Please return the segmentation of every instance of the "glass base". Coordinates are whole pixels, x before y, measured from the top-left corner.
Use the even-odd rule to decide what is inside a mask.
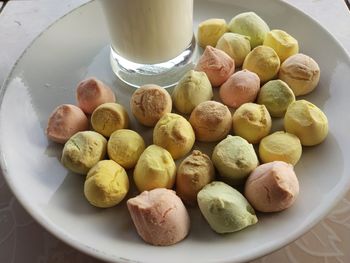
[[[110,60],[113,71],[118,77],[122,81],[130,86],[137,87],[147,84],[155,84],[166,88],[174,86],[186,72],[194,68],[196,42],[194,35],[188,47],[178,56],[168,61],[157,64],[141,64],[132,62],[122,57],[114,51],[111,46]]]

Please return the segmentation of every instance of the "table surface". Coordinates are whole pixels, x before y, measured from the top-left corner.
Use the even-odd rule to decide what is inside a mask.
[[[23,209],[11,192],[0,172],[0,262],[6,263],[10,262],[17,263],[23,262],[78,263],[101,262],[70,247],[53,236],[36,223]],[[0,84],[2,84],[17,59],[30,42],[43,30],[50,24],[69,11],[89,0],[12,0],[10,1],[0,1]],[[273,253],[252,262],[328,262],[350,262],[350,252],[349,248],[350,242],[350,191],[331,212],[328,216],[302,237],[289,245]],[[331,32],[350,54],[350,13],[344,0],[285,0],[300,9],[315,19],[324,27]]]

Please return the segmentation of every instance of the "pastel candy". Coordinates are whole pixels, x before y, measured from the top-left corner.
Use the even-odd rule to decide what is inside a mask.
[[[283,161],[292,165],[296,165],[300,158],[302,153],[302,146],[300,141],[298,137],[293,134],[286,132],[282,131],[279,131],[267,136],[261,140],[259,147],[259,156],[262,162],[266,163],[274,161]]]
[[[219,39],[217,43],[216,48],[221,50],[223,51],[231,57],[235,62],[235,66],[238,67],[242,66],[244,60],[248,53],[251,51],[250,38],[246,36],[239,34],[229,32],[224,34],[223,34],[221,38]]]
[[[251,51],[246,57],[243,64],[243,69],[246,69],[256,73],[259,77],[262,84],[276,77],[279,71],[280,65],[280,60],[276,52],[271,48],[267,46],[258,46]]]
[[[234,72],[235,68],[235,64],[233,59],[223,51],[210,46],[207,46],[203,53],[199,59],[197,64],[195,68],[196,71],[201,71],[205,72],[210,82],[213,87],[218,87],[228,79]]]
[[[221,179],[231,185],[238,185],[244,183],[249,174],[258,166],[259,162],[253,147],[252,144],[250,144],[244,139],[238,136],[234,136],[228,135],[225,139],[215,146],[212,156],[212,160],[214,165],[218,171],[221,177]]]
[[[149,85],[144,85],[135,90],[130,100],[130,107],[133,114],[138,121],[145,126],[154,127],[161,117],[165,114],[171,112],[172,108],[172,102],[170,94],[163,88],[159,86],[152,84],[147,84]]]
[[[328,132],[328,120],[325,114],[315,105],[305,100],[298,100],[290,104],[285,115],[284,122],[284,126],[286,131],[290,133],[295,134],[300,140],[302,145],[309,146],[316,145],[324,141],[327,136]]]
[[[254,210],[242,194],[230,186],[222,182],[214,181],[203,188],[197,195],[198,204],[201,212],[206,220],[214,231],[220,234],[235,232],[243,229],[258,222],[258,218],[257,218]]]
[[[278,212],[286,209],[293,205],[299,193],[299,183],[292,165],[279,161],[259,165],[249,176],[245,185],[244,194],[252,206],[257,210],[261,212]]]
[[[208,156],[197,150],[195,150],[181,162],[177,170],[176,181],[176,190],[177,194],[181,197],[185,204],[192,205],[197,204],[197,194],[203,187],[209,183],[214,180],[215,175],[215,171],[212,162]]]
[[[153,131],[153,142],[154,144],[162,147],[168,151],[175,160],[187,154],[192,148],[195,141],[195,134],[191,125],[185,118],[180,115],[173,113],[167,113],[158,121]]]
[[[236,110],[233,115],[233,130],[236,135],[240,136],[245,139],[250,143],[254,144],[260,142],[260,140],[269,134],[272,125],[272,121],[270,115],[265,106],[253,103],[245,103]]]
[[[127,206],[131,217],[136,228],[137,232],[144,241],[152,245],[159,246],[165,246],[172,245],[181,241],[188,235],[190,228],[190,219],[187,210],[179,197],[175,193],[173,190],[159,188],[149,191],[144,191],[139,195],[127,201]]]
[[[71,136],[80,131],[88,130],[89,126],[89,122],[88,119],[82,110],[78,107],[74,105],[68,104],[64,104],[57,107],[51,114],[48,120],[46,131],[45,130],[46,134],[49,139],[58,143],[66,143]]]
[[[237,108],[243,104],[249,102],[254,102],[257,96],[260,89],[260,80],[257,74],[253,72],[246,70],[242,70],[237,72],[230,76],[230,77],[225,83],[221,85],[219,93],[220,97],[224,104],[228,106],[233,108]]]
[[[107,140],[103,136],[96,132],[92,131],[83,131],[77,133],[70,138],[65,144],[62,152],[61,163],[69,170],[76,173],[83,174],[87,174],[90,169],[97,163],[105,157],[107,144]]]
[[[228,26],[229,30],[232,32],[247,36],[250,38],[251,49],[259,45],[262,45],[266,35],[270,30],[268,26],[265,21],[254,12],[244,12],[233,17]]]
[[[185,74],[180,80],[173,90],[172,97],[174,105],[179,112],[186,114],[190,114],[194,108],[202,102],[210,100],[213,96],[213,92],[211,84],[207,76],[204,72],[195,71],[191,70]]]
[[[231,114],[229,110],[226,106],[219,102],[213,101],[206,101],[199,104],[192,112],[189,120],[195,132],[196,140],[206,142],[212,142],[220,140],[226,137],[229,133],[231,129],[232,125],[232,119]]]
[[[136,165],[134,170],[133,175],[134,180],[137,187],[140,192],[147,190],[151,190],[157,188],[172,188],[175,182],[176,170],[176,166],[174,161],[171,155],[168,151],[161,147],[156,145],[149,145],[141,155]]]
[[[293,91],[296,96],[305,95],[313,91],[317,86],[319,82],[320,76],[320,69],[318,65],[315,60],[308,56],[300,53],[289,57],[282,64],[279,73],[278,77],[289,85],[289,86]]]
[[[104,208],[110,207],[114,206],[118,204],[123,200],[127,193],[129,189],[129,180],[124,168],[112,160],[102,160],[90,169],[87,175],[84,185],[84,194],[88,201],[93,205],[97,207]]]
[[[212,18],[213,19],[209,19],[202,22],[198,25],[198,30],[197,37],[199,46],[203,47],[204,49],[207,45],[215,47],[219,38],[228,30],[227,27],[226,21],[224,19],[220,19]]]
[[[122,105],[115,103],[104,103],[97,107],[92,114],[91,119],[91,123],[94,130],[108,138],[114,131],[127,128],[129,124],[129,118],[126,109]]]
[[[286,32],[282,30],[275,29],[267,33],[265,38],[263,44],[264,45],[268,46],[274,49],[279,57],[281,62],[285,61],[287,58],[293,55],[298,53],[299,51],[298,41]]]
[[[145,149],[145,143],[142,137],[136,132],[132,130],[125,129],[121,129],[112,133],[108,141],[107,150],[109,158],[113,160],[120,165],[125,169],[133,168],[136,164],[140,156]]]
[[[263,85],[260,90],[257,99],[257,103],[265,105],[267,109],[272,117],[283,117],[288,107],[291,103],[295,101],[295,96],[293,92],[285,82],[281,80],[271,80]]]
[[[78,105],[85,113],[90,114],[100,105],[104,103],[113,102],[116,100],[115,95],[111,88],[105,84],[101,81],[94,77],[92,77],[84,80],[79,83],[76,90],[76,97]]]

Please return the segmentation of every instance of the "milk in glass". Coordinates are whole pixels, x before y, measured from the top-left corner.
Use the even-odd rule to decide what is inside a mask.
[[[112,47],[115,52],[122,57],[132,62],[144,64],[154,64],[164,62],[176,57],[190,45],[193,37],[193,0],[101,0],[101,2],[108,26]]]

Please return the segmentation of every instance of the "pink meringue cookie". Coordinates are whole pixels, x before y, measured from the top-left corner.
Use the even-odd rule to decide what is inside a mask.
[[[78,107],[74,105],[68,104],[64,104],[57,107],[52,113],[49,118],[46,130],[46,134],[48,138],[55,142],[64,144],[72,136],[77,132],[87,130],[89,127],[89,122],[86,116],[82,110]]]
[[[254,102],[257,96],[260,89],[260,80],[257,74],[248,70],[243,70],[237,72],[230,76],[228,80],[222,85],[219,92],[222,102],[226,105],[230,107],[237,108],[241,106],[242,104],[250,102]]]
[[[153,245],[162,246],[166,246],[174,244],[184,239],[188,234],[190,227],[190,219],[187,210],[179,197],[175,193],[175,191],[163,188],[157,188],[150,191],[144,191],[139,195],[127,201],[127,206],[135,226],[138,233],[144,241]]]
[[[85,113],[90,114],[100,105],[104,103],[112,102],[116,101],[115,95],[111,88],[106,85],[101,81],[93,77],[84,80],[79,83],[77,87],[76,94],[76,98],[79,106]]]
[[[217,87],[224,83],[235,71],[235,64],[233,59],[223,51],[213,47],[207,46],[204,51],[202,55],[199,59],[198,63],[195,69],[197,71],[202,71],[206,73],[208,78],[211,83],[213,87]]]
[[[292,165],[281,161],[273,161],[275,162],[266,163],[259,166],[251,173],[246,182],[244,192],[245,196],[251,205],[257,210],[261,212],[274,212],[281,211],[290,207],[295,201],[299,193],[299,183]]]

